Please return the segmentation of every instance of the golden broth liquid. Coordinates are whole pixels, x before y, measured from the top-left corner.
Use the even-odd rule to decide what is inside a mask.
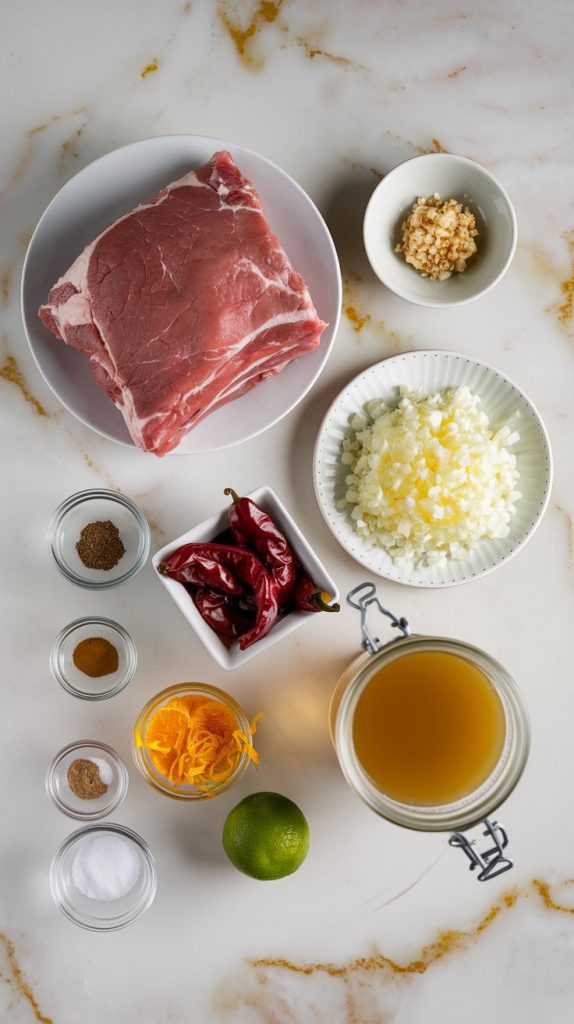
[[[454,802],[478,788],[491,774],[501,756],[506,731],[504,710],[499,696],[486,675],[467,660],[457,655],[435,651],[406,654],[385,665],[368,682],[358,701],[353,720],[353,741],[356,754],[365,772],[383,793],[400,802],[423,805],[439,805]]]

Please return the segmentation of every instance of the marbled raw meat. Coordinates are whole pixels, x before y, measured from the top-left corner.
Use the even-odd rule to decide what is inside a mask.
[[[38,314],[46,326],[59,338],[87,355],[96,381],[121,411],[135,445],[161,456],[174,449],[193,426],[210,412],[282,370],[293,359],[317,348],[326,325],[319,319],[303,278],[296,272],[269,225],[253,185],[240,172],[228,152],[217,152],[201,169],[189,173],[113,223],[89,244],[53,288]]]

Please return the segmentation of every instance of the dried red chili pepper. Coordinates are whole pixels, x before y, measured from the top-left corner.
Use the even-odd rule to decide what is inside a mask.
[[[253,614],[241,609],[235,600],[227,595],[214,593],[205,587],[189,587],[189,592],[196,607],[206,623],[217,633],[236,639],[253,627],[255,619]]]
[[[285,604],[292,593],[295,584],[298,561],[286,538],[268,514],[249,498],[239,496],[233,489],[228,487],[223,492],[232,497],[233,504],[229,512],[229,525],[237,545],[254,549],[277,584],[280,604]]]
[[[184,584],[194,584],[200,586],[206,586],[215,591],[232,596],[242,596],[245,592],[245,588],[230,569],[215,559],[199,552],[196,544],[187,544],[177,549],[166,561],[161,563],[158,568],[159,573],[170,577]]]
[[[295,586],[294,597],[295,608],[306,611],[315,612],[321,611],[334,612],[340,611],[340,605],[337,603],[331,603],[331,596],[326,592],[319,589],[308,574],[304,573],[300,578]]]
[[[159,571],[165,575],[172,576],[172,563],[176,563],[175,573],[180,573],[188,560],[191,565],[198,556],[212,559],[221,566],[232,571],[240,582],[246,585],[252,591],[255,602],[255,620],[253,628],[239,638],[239,645],[242,650],[247,648],[267,634],[277,620],[279,612],[278,586],[257,556],[248,550],[234,546],[212,543],[196,543],[183,546],[159,566]],[[173,578],[180,578],[176,574]]]

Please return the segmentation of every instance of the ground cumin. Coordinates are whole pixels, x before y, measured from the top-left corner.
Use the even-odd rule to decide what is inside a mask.
[[[78,670],[92,678],[97,678],[111,674],[117,671],[119,666],[119,658],[117,649],[113,644],[103,637],[90,637],[81,641],[75,648],[72,656],[74,664]]]
[[[67,778],[71,791],[80,799],[95,799],[107,793],[108,786],[102,781],[98,765],[92,760],[80,758],[71,762],[67,772]]]
[[[110,520],[90,522],[82,529],[79,540],[76,544],[76,549],[84,567],[109,571],[116,566],[125,553],[125,548],[117,527]]]

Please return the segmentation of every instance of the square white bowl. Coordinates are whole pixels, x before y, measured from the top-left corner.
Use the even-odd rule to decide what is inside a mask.
[[[462,305],[488,292],[504,275],[513,257],[517,241],[517,226],[515,213],[509,196],[494,176],[482,166],[466,158],[442,153],[425,155],[405,161],[384,177],[371,196],[364,218],[364,243],[368,258],[377,277],[394,293],[412,303],[437,308]],[[475,215],[478,232],[476,254],[470,259],[466,270],[442,281],[424,277],[394,249],[402,241],[401,224],[418,198],[436,194],[443,200],[454,198]]]
[[[228,527],[229,503],[221,512],[202,522],[166,545],[152,557],[152,562],[158,578],[171,596],[194,631],[215,660],[225,670],[236,669],[284,638],[313,617],[314,613],[294,610],[285,615],[271,630],[268,634],[243,652],[236,641],[227,641],[214,632],[201,616],[184,585],[157,572],[158,566],[178,548],[186,543],[199,542],[210,542]],[[275,492],[270,487],[260,487],[246,495],[267,512],[285,536],[304,568],[309,574],[319,589],[328,592],[334,601],[338,600],[339,592],[334,581]]]

